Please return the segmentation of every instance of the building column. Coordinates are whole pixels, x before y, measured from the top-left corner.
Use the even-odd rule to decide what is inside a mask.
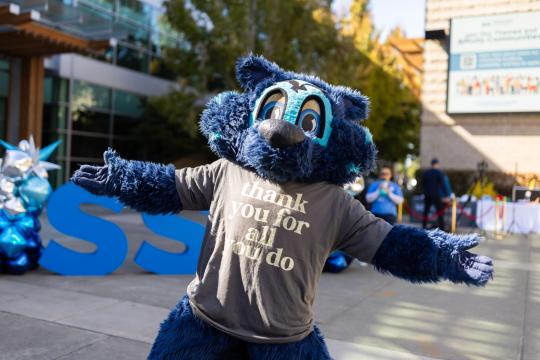
[[[21,59],[20,75],[20,96],[19,101],[20,105],[19,116],[19,139],[26,139],[32,135],[37,146],[41,146],[42,138],[43,105],[44,93],[44,64],[43,57],[39,56],[27,57]]]

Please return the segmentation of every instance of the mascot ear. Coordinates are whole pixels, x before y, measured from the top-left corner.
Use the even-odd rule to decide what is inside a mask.
[[[285,72],[274,63],[267,60],[264,57],[251,54],[245,57],[241,57],[237,60],[236,67],[236,77],[242,88],[247,91],[251,91],[262,81],[272,77],[277,77]]]
[[[355,121],[363,120],[367,118],[369,114],[369,98],[359,92],[347,88],[343,88],[342,100],[344,111],[344,116],[346,120],[350,120]]]

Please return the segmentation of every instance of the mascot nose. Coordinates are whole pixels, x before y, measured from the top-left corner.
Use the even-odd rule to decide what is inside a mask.
[[[300,128],[289,122],[283,120],[273,119],[268,119],[261,122],[259,126],[259,132],[268,142],[272,147],[285,148],[302,142],[305,138],[305,134]]]

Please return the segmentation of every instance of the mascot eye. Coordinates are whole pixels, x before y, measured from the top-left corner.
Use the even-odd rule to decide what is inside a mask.
[[[276,119],[282,119],[284,111],[286,101],[286,97],[279,91],[269,94],[262,104],[262,105],[257,116],[257,120]]]
[[[319,126],[320,119],[320,115],[314,111],[310,109],[307,109],[302,111],[299,117],[299,121],[298,125],[306,132],[311,132],[316,134]]]
[[[311,133],[320,138],[324,131],[324,117],[320,114],[323,114],[321,110],[322,108],[321,104],[318,99],[310,98],[303,105],[301,109],[300,113],[298,117],[297,124],[303,131]]]

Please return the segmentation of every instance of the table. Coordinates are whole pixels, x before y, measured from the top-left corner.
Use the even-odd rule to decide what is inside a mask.
[[[518,234],[540,233],[540,204],[534,203],[521,203],[505,202],[503,208],[503,203],[499,203],[499,219],[497,223],[496,218],[496,209],[495,202],[491,200],[481,200],[477,202],[477,218],[476,222],[478,227],[483,230],[490,231],[501,231]]]

